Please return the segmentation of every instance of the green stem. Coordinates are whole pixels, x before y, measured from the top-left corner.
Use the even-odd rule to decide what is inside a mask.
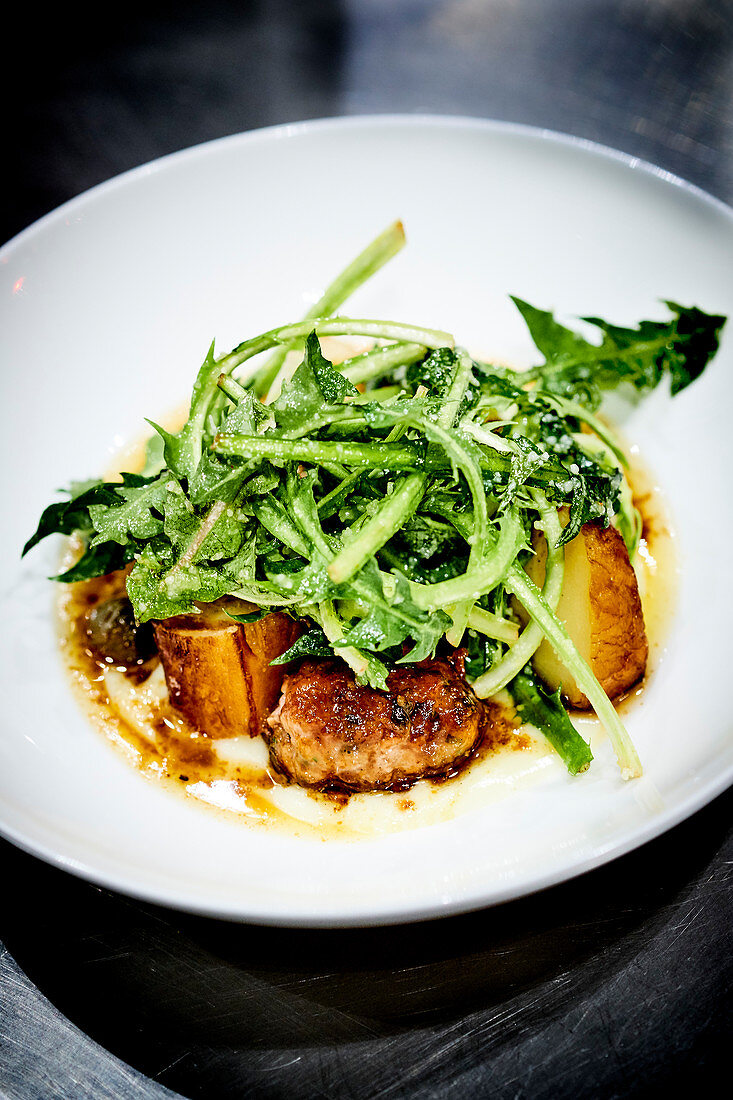
[[[468,627],[477,631],[491,638],[513,644],[518,639],[519,630],[516,623],[493,614],[480,607],[473,606],[468,616]]]
[[[635,748],[614,706],[590,667],[577,650],[565,626],[552,609],[543,599],[542,594],[520,566],[515,564],[509,571],[506,584],[541,628],[562,664],[571,672],[577,684],[587,697],[597,716],[606,730],[613,746],[623,779],[636,778],[642,774],[642,767]]]
[[[217,383],[218,387],[237,405],[247,395],[247,391],[233,378],[224,373],[220,373]]]
[[[216,363],[218,372],[230,373],[245,362],[257,355],[274,347],[287,344],[294,340],[306,338],[313,330],[319,336],[353,336],[360,335],[374,338],[420,344],[433,349],[446,346],[453,346],[454,337],[446,332],[385,320],[335,317],[326,319],[301,321],[276,328],[244,341]],[[255,376],[254,387],[255,394],[261,398],[265,395],[271,381],[259,374]]]
[[[450,386],[444,398],[444,403],[437,421],[444,427],[452,427],[471,380],[473,368],[472,360],[465,351],[459,349],[457,353],[458,365],[452,377]]]
[[[212,447],[215,452],[249,458],[266,458],[278,462],[308,462],[317,465],[328,465],[334,463],[361,469],[377,468],[390,469],[416,469],[422,461],[418,451],[407,445],[343,441],[291,440],[267,436],[252,436],[239,433],[222,432],[215,437]]]
[[[346,426],[352,429],[363,425],[364,421],[363,415],[359,414],[358,408],[354,408],[350,405],[332,405],[324,407],[322,412],[315,416],[301,422],[297,428],[286,429],[278,438],[287,439],[298,439],[316,432],[325,427],[333,425]]]
[[[328,286],[317,302],[306,311],[303,321],[326,317],[334,313],[355,291],[397,253],[405,245],[405,233],[401,222],[396,221],[371,242]],[[257,382],[257,396],[265,396],[283,364],[289,349],[287,344],[276,350],[262,369]]]
[[[384,402],[403,393],[402,388],[398,385],[386,385],[351,396],[347,396],[343,399],[346,404],[359,406],[371,404],[377,402]]]
[[[345,360],[335,367],[354,384],[363,383],[395,370],[399,367],[419,361],[426,355],[427,349],[423,344],[411,343],[399,343],[386,346],[380,346],[362,354]]]
[[[406,240],[402,222],[398,220],[391,224],[366,247],[329,285],[317,302],[310,308],[306,316],[310,318],[323,317],[334,313],[354,292],[402,249]]]
[[[333,583],[343,583],[351,578],[372,556],[378,552],[407,521],[417,507],[424,493],[427,478],[421,473],[415,473],[401,480],[383,503],[378,511],[363,524],[356,535],[334,558],[328,566],[328,573]]]
[[[541,626],[532,620],[526,626],[517,640],[499,662],[478,678],[472,686],[475,693],[481,698],[490,697],[506,686],[527,665],[540,645],[544,636]],[[540,523],[544,532],[547,546],[547,555],[545,567],[545,577],[542,595],[546,604],[554,611],[559,601],[562,590],[564,575],[564,546],[557,546],[563,529],[556,511],[541,494],[535,493],[534,498],[540,514]]]
[[[285,460],[313,462],[324,466],[340,463],[360,468],[409,469],[423,468],[428,474],[446,474],[453,464],[441,448],[429,448],[423,457],[409,446],[397,446],[388,439],[381,443],[368,444],[344,441],[290,440],[264,435],[253,436],[242,433],[222,432],[216,436],[212,447],[215,452],[249,458],[256,456],[281,458]],[[506,479],[510,474],[511,460],[507,455],[491,451],[480,453],[480,467],[483,472]],[[559,475],[567,480],[567,471],[560,467],[558,473],[546,467],[527,478],[527,485],[544,487]],[[394,439],[412,425],[405,421],[393,428]],[[428,434],[430,429],[419,422],[416,427]],[[434,433],[435,442],[439,441]]]

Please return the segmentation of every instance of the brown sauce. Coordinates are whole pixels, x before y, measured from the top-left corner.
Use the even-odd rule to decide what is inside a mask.
[[[144,775],[215,807],[221,804],[221,785],[226,785],[226,812],[242,813],[248,820],[289,828],[309,826],[280,808],[266,795],[274,790],[295,787],[265,759],[256,764],[235,762],[227,757],[227,741],[213,740],[194,728],[173,707],[162,689],[145,712],[144,734],[131,722],[109,690],[110,676],[118,684],[124,683],[132,696],[143,691],[160,673],[158,657],[128,668],[97,657],[89,645],[85,627],[87,613],[97,604],[124,594],[124,575],[120,573],[62,587],[59,602],[59,620],[61,647],[74,689],[95,724],[122,749]],[[440,788],[459,780],[464,771],[481,765],[499,751],[524,749],[531,740],[518,726],[510,708],[492,699],[483,704],[486,717],[482,736],[473,751],[442,776],[423,779],[420,784]],[[338,818],[354,798],[370,797],[341,791],[313,791],[296,788],[306,798],[316,804],[338,833]],[[414,817],[416,802],[408,790],[378,793],[389,796],[400,814]],[[78,547],[70,540],[64,566],[78,556]],[[330,831],[321,823],[317,830],[324,836]]]

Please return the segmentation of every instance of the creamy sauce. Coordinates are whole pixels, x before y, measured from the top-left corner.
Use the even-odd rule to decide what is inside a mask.
[[[304,835],[352,839],[436,824],[506,796],[517,788],[544,781],[549,774],[564,774],[564,766],[543,737],[529,725],[517,726],[509,697],[503,693],[491,701],[489,731],[478,751],[456,776],[441,781],[422,780],[405,792],[384,791],[346,795],[312,791],[287,781],[272,768],[263,738],[246,736],[215,740],[193,727],[170,705],[161,666],[157,656],[133,670],[94,657],[86,635],[86,617],[94,605],[124,593],[124,576],[117,574],[59,588],[58,617],[60,644],[75,692],[90,719],[146,777],[214,812],[235,815],[248,824]],[[635,565],[650,646],[647,680],[664,656],[664,642],[675,604],[678,574],[674,537],[658,485],[640,463],[636,448],[630,448],[632,466],[628,476],[644,526]],[[114,478],[119,470],[141,470],[145,460],[145,441],[135,441],[121,449],[106,477]],[[604,735],[596,718],[572,715],[585,737],[594,740]],[[166,418],[165,426],[172,431],[186,420],[186,406]],[[67,568],[79,555],[80,547],[72,538],[67,544],[63,565]],[[620,704],[622,711],[644,688],[634,688]]]
[[[642,518],[642,533],[634,565],[641,597],[650,650],[647,676],[652,673],[662,659],[677,601],[679,582],[679,565],[676,541],[671,519],[661,490],[653,475],[640,461],[637,447],[631,447],[630,452],[631,463],[628,477],[633,493],[634,503]]]

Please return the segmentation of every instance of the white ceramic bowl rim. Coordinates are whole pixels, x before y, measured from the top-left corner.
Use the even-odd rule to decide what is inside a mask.
[[[733,216],[733,207],[688,180],[644,159],[595,141],[560,131],[497,119],[451,114],[416,113],[386,113],[331,116],[263,126],[214,138],[171,152],[153,160],[130,168],[79,193],[41,217],[8,240],[0,249],[0,260],[4,250],[23,242],[26,236],[43,229],[49,221],[74,211],[75,205],[134,180],[137,176],[146,176],[180,160],[207,154],[215,146],[263,138],[284,139],[302,133],[332,130],[338,131],[370,126],[445,126],[530,136],[545,141],[584,150],[593,155],[617,161],[637,171],[642,171],[690,193]]]
[[[149,901],[211,916],[277,925],[321,927],[380,924],[424,919],[478,908],[531,893],[589,871],[648,842],[690,816],[733,783],[733,764],[722,769],[691,793],[641,826],[637,820],[628,830],[616,833],[612,844],[598,848],[590,855],[577,856],[544,872],[515,877],[499,886],[473,888],[458,894],[415,901],[408,899],[396,906],[393,899],[382,905],[378,899],[351,912],[324,903],[321,907],[292,912],[266,901],[261,904],[251,899],[230,903],[220,899],[212,903],[185,890],[161,889],[119,869],[110,872],[91,859],[71,857],[0,820],[0,832],[26,851],[96,884]],[[0,260],[6,262],[18,248],[25,246],[60,219],[71,217],[87,204],[169,166],[207,155],[220,148],[262,141],[287,141],[290,137],[328,133],[352,133],[360,129],[431,128],[512,135],[535,139],[552,147],[574,148],[598,159],[610,160],[684,191],[690,198],[724,214],[733,230],[733,209],[685,180],[640,159],[581,138],[520,124],[460,116],[416,114],[383,114],[318,119],[261,128],[242,134],[233,134],[166,155],[156,161],[129,170],[82,193],[22,231],[0,250]]]

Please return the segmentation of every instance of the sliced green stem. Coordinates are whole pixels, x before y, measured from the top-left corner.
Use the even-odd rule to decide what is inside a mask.
[[[635,778],[642,774],[642,767],[636,750],[614,706],[590,667],[577,650],[565,626],[552,609],[544,600],[540,591],[519,565],[515,565],[509,572],[506,584],[541,628],[562,664],[570,671],[579,687],[586,695],[597,716],[606,730],[613,746],[623,779]]]
[[[333,583],[343,583],[351,578],[407,521],[414,512],[423,496],[426,484],[426,476],[421,473],[415,473],[401,480],[387,497],[377,512],[363,524],[353,539],[345,545],[328,566],[328,573]]]
[[[259,436],[222,432],[214,438],[213,448],[214,452],[250,458],[266,458],[276,462],[307,462],[319,465],[335,463],[362,469],[376,468],[391,469],[414,469],[421,464],[420,455],[411,447],[406,445],[339,441],[324,441],[301,439],[290,440],[263,435]]]
[[[219,388],[237,405],[246,395],[247,391],[235,379],[224,373],[220,373],[217,383]]]
[[[439,423],[446,427],[452,427],[464,398],[472,377],[473,365],[472,360],[463,349],[459,349],[457,353],[458,365],[452,377],[449,388],[444,398],[444,403],[438,418]]]
[[[498,662],[476,680],[473,685],[474,692],[481,698],[490,697],[505,687],[527,665],[542,642],[544,635],[540,625],[531,620],[524,629],[518,639]],[[559,602],[563,584],[565,548],[557,545],[563,530],[557,512],[540,493],[535,493],[535,499],[540,515],[540,523],[545,535],[547,546],[543,599],[553,611]]]
[[[395,221],[363,249],[355,259],[335,277],[318,300],[306,311],[303,321],[330,316],[366,281],[402,249],[405,243],[404,227],[400,221]],[[283,364],[289,349],[287,344],[276,350],[262,369],[256,385],[257,396],[264,397],[267,393]]]
[[[467,623],[468,627],[494,639],[512,644],[519,638],[519,626],[510,620],[501,617],[487,611],[481,607],[473,606],[469,614]]]
[[[411,343],[397,343],[386,346],[379,346],[358,356],[346,360],[335,366],[345,377],[355,384],[363,383],[392,372],[398,368],[421,360],[427,354],[427,348],[423,344]]]

